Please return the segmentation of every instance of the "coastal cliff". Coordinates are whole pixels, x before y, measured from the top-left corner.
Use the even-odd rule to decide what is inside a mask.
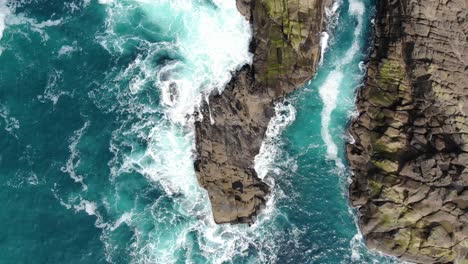
[[[251,23],[253,34],[250,49],[254,56],[252,65],[245,65],[233,78],[221,94],[210,94],[208,102],[204,102],[200,109],[202,119],[196,122],[196,143],[197,157],[195,161],[195,168],[199,182],[208,192],[212,207],[215,223],[253,223],[259,210],[264,207],[270,187],[260,179],[254,169],[254,158],[258,154],[270,119],[275,115],[274,104],[313,76],[320,58],[320,34],[324,27],[324,0],[237,0],[238,11]]]
[[[347,156],[353,173],[350,194],[352,205],[359,208],[359,224],[368,247],[417,263],[468,263],[468,52],[468,3],[464,0],[416,0],[396,1],[382,0],[377,3],[374,46],[368,64],[368,73],[364,87],[360,90],[357,99],[358,117],[350,124],[350,132],[355,141],[347,145]]]

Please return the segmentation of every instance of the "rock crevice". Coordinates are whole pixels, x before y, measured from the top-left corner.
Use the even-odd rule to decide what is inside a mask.
[[[350,187],[350,198],[353,205],[359,207],[360,215],[359,223],[369,247],[416,263],[468,263],[468,46],[468,23],[467,2],[463,0],[416,0],[394,1],[381,0],[377,4],[374,46],[368,65],[367,78],[364,87],[358,92],[357,105],[359,116],[350,124],[350,132],[356,143],[347,145],[347,154],[350,166],[354,173]]]

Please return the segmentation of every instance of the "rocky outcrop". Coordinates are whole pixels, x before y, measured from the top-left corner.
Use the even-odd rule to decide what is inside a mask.
[[[274,114],[274,103],[301,85],[313,76],[320,56],[319,40],[323,25],[324,1],[320,0],[237,0],[238,10],[250,21],[253,31],[253,38],[251,44],[251,51],[254,55],[253,64],[244,66],[235,76],[221,94],[210,94],[208,102],[200,108],[201,120],[196,122],[196,143],[197,155],[195,166],[199,182],[208,192],[212,206],[215,223],[252,223],[260,209],[264,206],[269,187],[257,175],[254,169],[254,158],[258,153],[270,119]]]
[[[416,263],[468,263],[468,58],[468,20],[467,13],[468,3],[464,0],[410,0],[400,1],[380,0],[377,5],[374,47],[368,66],[368,75],[364,86],[359,92],[357,100],[359,115],[350,125],[350,131],[355,140],[354,144],[347,145],[347,154],[350,165],[354,173],[350,187],[350,198],[353,205],[359,207],[360,215],[359,224],[369,247]]]

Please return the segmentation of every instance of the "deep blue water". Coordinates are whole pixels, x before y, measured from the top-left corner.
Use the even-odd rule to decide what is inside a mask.
[[[359,63],[365,58],[370,42],[373,2],[369,0],[353,0],[337,2],[329,17],[328,44],[322,65],[313,80],[277,105],[277,115],[272,121],[261,152],[256,161],[256,169],[272,185],[274,192],[265,211],[252,227],[213,224],[207,193],[198,186],[192,164],[194,143],[192,114],[200,99],[201,92],[221,88],[231,79],[231,72],[252,61],[248,49],[251,32],[248,24],[237,11],[234,0],[73,0],[63,1],[41,0],[0,0],[0,198],[3,203],[0,213],[0,263],[391,263],[395,262],[366,249],[356,227],[354,213],[349,207],[346,196],[348,172],[343,154],[347,123],[353,112],[354,94],[361,83],[365,68]],[[178,90],[178,98],[169,97],[174,83]]]

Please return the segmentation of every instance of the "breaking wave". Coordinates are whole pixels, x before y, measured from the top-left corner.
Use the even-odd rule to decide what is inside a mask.
[[[214,90],[221,91],[232,76],[232,72],[251,62],[253,56],[248,51],[251,33],[248,22],[238,13],[234,1],[215,1],[208,3],[197,1],[108,1],[104,2],[107,14],[106,31],[97,37],[97,41],[110,53],[119,56],[132,53],[136,46],[143,50],[122,70],[110,77],[102,92],[91,93],[97,105],[105,111],[119,111],[122,115],[122,126],[112,134],[111,151],[115,157],[110,163],[113,182],[126,175],[136,172],[153,182],[160,194],[156,200],[143,210],[135,208],[118,213],[112,222],[105,224],[102,239],[106,245],[108,261],[114,261],[119,252],[112,246],[119,243],[114,238],[119,226],[124,223],[134,231],[133,241],[129,247],[133,263],[175,263],[184,259],[188,262],[224,263],[246,255],[252,247],[257,249],[255,255],[247,258],[270,262],[275,258],[277,247],[264,227],[263,221],[269,221],[274,199],[270,200],[262,217],[252,227],[242,226],[218,225],[214,223],[207,192],[199,186],[193,167],[194,140],[193,113],[207,94]],[[142,34],[150,31],[164,41],[155,42],[146,38],[135,39],[133,27]],[[105,94],[117,94],[118,107],[103,99]],[[134,25],[133,16],[142,13],[147,20],[141,21]],[[91,208],[99,215],[99,207],[77,206],[87,211]],[[129,32],[120,32],[123,25],[131,26]],[[128,88],[114,85],[122,82],[128,84]],[[153,98],[148,92],[157,94],[159,98]],[[146,228],[149,220],[153,228]]]

